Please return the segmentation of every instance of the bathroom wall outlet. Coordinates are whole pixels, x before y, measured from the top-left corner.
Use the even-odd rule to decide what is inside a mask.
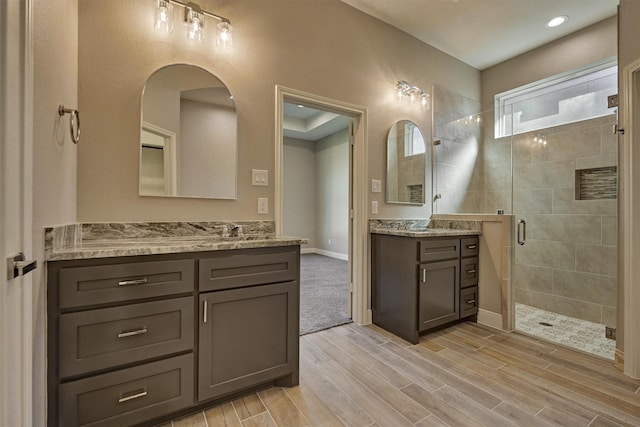
[[[252,185],[255,186],[268,186],[268,170],[264,170],[252,169]]]
[[[258,198],[258,214],[268,214],[268,198]]]
[[[381,191],[381,180],[373,179],[372,178],[371,185],[371,191],[374,193],[380,193]]]
[[[378,214],[378,202],[376,201],[372,201],[371,204],[371,213],[374,214]]]

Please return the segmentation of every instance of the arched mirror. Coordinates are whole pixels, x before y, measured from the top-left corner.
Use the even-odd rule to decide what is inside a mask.
[[[390,128],[387,140],[387,165],[386,188],[386,202],[406,204],[421,205],[425,204],[425,176],[426,148],[423,136],[416,124],[408,120],[401,120],[394,123]]]
[[[139,196],[195,197],[199,198],[236,199],[237,145],[237,116],[233,98],[222,81],[204,69],[191,65],[177,64],[161,68],[150,76],[143,90],[140,150]]]

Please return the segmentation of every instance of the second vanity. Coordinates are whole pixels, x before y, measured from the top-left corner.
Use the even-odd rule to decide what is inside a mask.
[[[382,221],[370,225],[372,262],[372,314],[374,323],[416,345],[422,332],[463,319],[476,318],[478,311],[478,266],[480,225],[471,223],[470,227],[459,229],[440,227],[436,228],[423,226],[387,224]]]
[[[227,225],[178,223],[179,232],[168,238],[159,238],[167,232],[157,225],[81,224],[47,230],[48,346],[48,425],[73,426],[133,425],[155,423],[260,387],[271,385],[290,386],[298,384],[299,300],[299,263],[301,238],[275,238],[262,224],[246,222],[244,237],[210,237]]]

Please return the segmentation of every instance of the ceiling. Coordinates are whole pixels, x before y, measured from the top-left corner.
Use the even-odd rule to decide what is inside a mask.
[[[295,138],[310,141],[317,141],[327,136],[349,127],[350,117],[295,104],[285,102],[283,105],[283,135],[286,137]]]
[[[618,0],[342,0],[343,2],[398,28],[411,35],[480,70],[490,67],[513,57],[617,14]],[[554,29],[545,26],[551,18],[564,14],[569,17],[568,21]]]

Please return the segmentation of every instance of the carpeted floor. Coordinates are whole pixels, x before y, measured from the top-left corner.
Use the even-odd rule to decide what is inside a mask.
[[[301,280],[300,291],[300,335],[306,334],[351,322],[348,316],[348,262],[317,254],[301,254],[301,267],[300,276]]]

